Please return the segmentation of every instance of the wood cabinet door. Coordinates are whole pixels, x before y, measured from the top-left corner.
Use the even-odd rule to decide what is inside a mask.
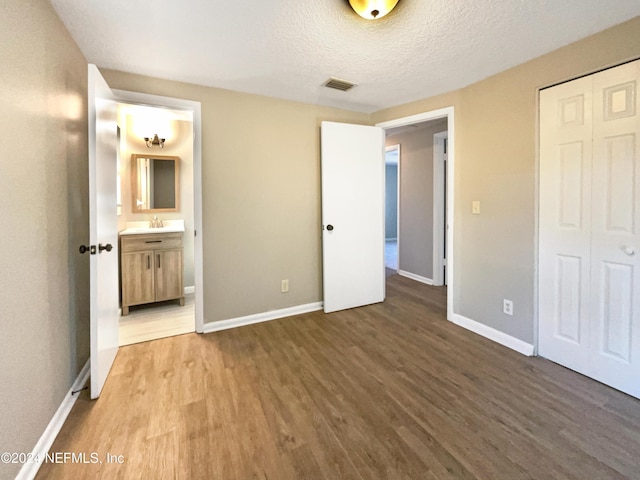
[[[161,301],[183,297],[183,282],[182,278],[183,262],[183,252],[181,248],[174,250],[158,250],[154,252],[156,279],[156,301]]]
[[[155,285],[154,271],[155,265],[153,251],[144,251],[140,252],[123,253],[121,257],[122,279],[122,306],[126,306],[154,302],[155,300]]]

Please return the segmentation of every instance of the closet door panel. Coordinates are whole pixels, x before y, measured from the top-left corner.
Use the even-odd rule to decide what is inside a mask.
[[[640,99],[638,88],[640,77],[640,61],[594,74],[592,215],[591,228],[591,288],[593,293],[591,305],[592,316],[590,348],[591,376],[635,396],[640,396],[640,270],[640,118]]]
[[[540,238],[539,265],[539,294],[540,298],[539,319],[539,354],[583,373],[588,369],[589,340],[590,256],[590,236],[592,136],[592,79],[583,78],[540,92],[540,205],[539,232]]]

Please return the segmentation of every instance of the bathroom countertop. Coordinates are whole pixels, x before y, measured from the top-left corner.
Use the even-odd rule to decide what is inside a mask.
[[[127,222],[127,228],[119,232],[120,235],[152,234],[161,233],[177,233],[185,231],[184,220],[162,220],[163,226],[161,227],[150,227],[150,221]]]

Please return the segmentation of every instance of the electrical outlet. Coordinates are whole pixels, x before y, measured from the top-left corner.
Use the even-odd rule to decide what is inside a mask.
[[[281,282],[281,293],[287,293],[289,290],[289,280],[287,279],[283,279]]]
[[[511,300],[503,299],[503,313],[504,313],[508,315],[513,316],[513,303]]]

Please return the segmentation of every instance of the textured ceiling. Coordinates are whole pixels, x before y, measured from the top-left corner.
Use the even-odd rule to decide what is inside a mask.
[[[640,14],[640,0],[402,0],[391,14],[376,21],[368,21],[356,16],[345,0],[152,0],[50,0],[89,62],[101,67],[174,80],[365,112],[370,112],[460,88]],[[330,90],[321,86],[330,75],[359,84],[348,92]]]

